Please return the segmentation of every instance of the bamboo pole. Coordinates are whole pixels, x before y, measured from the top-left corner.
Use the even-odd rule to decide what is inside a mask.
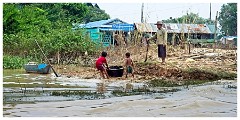
[[[37,41],[35,39],[35,43],[36,42],[38,46],[45,58],[48,62],[54,73],[56,77],[60,77],[58,75],[52,66],[50,62],[44,53]]]

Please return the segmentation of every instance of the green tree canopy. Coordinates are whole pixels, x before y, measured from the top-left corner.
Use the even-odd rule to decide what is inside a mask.
[[[86,23],[96,21],[102,20],[106,20],[110,18],[110,16],[106,13],[105,12],[105,11],[100,9],[97,5],[97,4],[94,6],[89,5],[88,9],[88,13],[87,13],[85,18],[84,21]]]
[[[4,55],[26,56],[42,58],[41,53],[38,47],[34,41],[37,40],[47,56],[53,58],[58,53],[65,59],[71,59],[73,60],[87,51],[90,54],[94,54],[99,49],[99,45],[91,41],[84,30],[72,30],[73,23],[82,23],[86,22],[86,18],[89,20],[97,20],[110,18],[107,14],[96,6],[88,6],[83,3],[3,3],[3,47]]]
[[[228,35],[233,36],[237,35],[237,3],[227,3],[229,4],[224,4],[221,8],[221,12],[219,14],[219,23],[222,27],[221,31],[222,31],[224,35]]]
[[[163,21],[163,22],[168,23],[178,23],[182,24],[180,23],[189,24],[212,24],[215,22],[209,19],[205,19],[201,17],[197,14],[190,12],[192,13],[187,13],[187,14],[182,16],[182,17],[164,20]]]

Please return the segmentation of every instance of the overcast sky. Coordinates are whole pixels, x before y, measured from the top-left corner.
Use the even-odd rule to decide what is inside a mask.
[[[197,14],[201,17],[205,18],[209,18],[210,16],[210,2],[208,3],[146,3],[148,2],[144,3],[144,10],[143,8],[144,14],[144,18],[147,22],[152,23],[154,23],[159,20],[165,20],[171,18],[169,17],[175,18],[183,16],[181,15],[186,15],[187,12],[192,12]],[[109,14],[111,18],[118,18],[126,22],[131,23],[137,22],[141,22],[141,11],[142,3],[138,2],[140,3],[97,3],[99,7]],[[216,12],[219,11],[220,13],[221,6],[227,3],[222,3],[218,2],[220,3],[211,3],[211,19],[214,20],[216,15]]]
[[[171,18],[169,17],[175,18],[180,17],[184,15],[186,15],[187,12],[191,12],[199,14],[199,16],[205,18],[209,18],[210,16],[210,2],[211,4],[211,19],[214,20],[216,15],[217,10],[218,11],[220,12],[221,6],[229,2],[237,2],[237,0],[197,0],[199,1],[193,0],[140,0],[50,0],[52,1],[46,0],[3,0],[3,2],[38,2],[43,3],[41,2],[47,3],[51,2],[52,3],[60,2],[60,3],[64,2],[71,3],[87,3],[85,2],[97,3],[101,9],[105,10],[105,12],[109,14],[111,18],[111,19],[118,18],[128,23],[141,22],[141,11],[142,3],[144,3],[144,19],[149,23],[154,23],[159,20],[165,20]]]

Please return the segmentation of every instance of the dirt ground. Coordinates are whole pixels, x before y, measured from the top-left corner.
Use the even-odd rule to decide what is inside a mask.
[[[190,55],[187,49],[182,49],[178,46],[167,46],[167,53],[166,64],[164,65],[161,64],[161,60],[157,56],[157,47],[155,44],[151,44],[147,53],[146,51],[147,47],[143,45],[142,46],[134,45],[130,47],[120,47],[108,48],[104,50],[108,53],[107,60],[109,66],[123,66],[126,52],[130,52],[133,60],[135,64],[134,73],[136,77],[134,78],[129,77],[128,79],[139,80],[146,80],[158,78],[162,78],[174,80],[195,79],[212,79],[216,78],[216,77],[203,70],[218,71],[223,71],[231,73],[237,73],[237,50],[215,49],[215,51],[211,48],[190,48]],[[96,69],[94,65],[97,58],[91,58],[90,67],[82,67],[62,66],[58,66],[59,72],[63,75],[70,77],[76,76],[82,78],[86,79],[95,78],[101,78],[99,73]],[[124,76],[119,78],[110,78],[110,80],[118,80],[125,79]],[[184,71],[189,69],[193,69],[193,73],[192,71],[191,74],[188,74]],[[146,55],[147,54],[147,62],[144,62]]]

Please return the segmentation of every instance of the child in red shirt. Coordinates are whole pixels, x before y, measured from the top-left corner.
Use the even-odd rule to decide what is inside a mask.
[[[106,58],[107,54],[106,52],[102,52],[101,57],[98,58],[96,62],[96,66],[97,70],[99,70],[101,74],[101,75],[103,78],[104,79],[105,79],[104,74],[108,80],[109,78],[109,76],[106,70],[106,66],[108,70],[108,66],[105,56]]]

